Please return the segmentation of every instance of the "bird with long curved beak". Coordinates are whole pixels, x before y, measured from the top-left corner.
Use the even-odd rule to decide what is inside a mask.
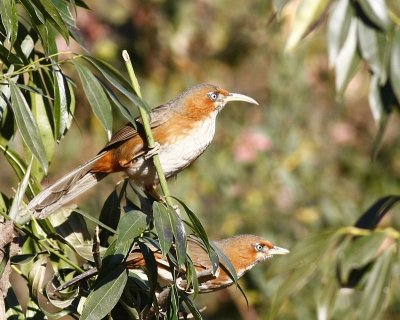
[[[238,278],[242,277],[244,274],[258,264],[277,255],[285,255],[289,253],[289,250],[273,245],[270,241],[258,236],[249,234],[244,234],[213,242],[230,261],[236,272]],[[212,274],[212,265],[207,252],[201,241],[195,237],[189,237],[187,244],[187,252],[191,259],[195,268],[199,286],[199,293],[205,293],[219,290],[230,286],[234,283],[230,276],[224,271],[226,267],[220,262],[216,274]],[[174,277],[171,272],[170,262],[156,247],[150,247],[153,253],[157,263],[158,279],[158,283],[161,288],[169,284],[176,283],[181,289],[185,290],[186,281],[185,279],[186,273],[183,269],[180,274]],[[125,261],[126,268],[132,270],[134,269],[142,271],[138,274],[143,278],[147,278],[142,272],[146,265],[144,257],[140,250],[136,247]],[[95,267],[83,273],[66,283],[57,288],[56,291],[60,291],[83,280],[97,275],[98,271]]]
[[[199,84],[190,88],[177,97],[166,103],[157,107],[150,112],[150,124],[154,139],[157,143],[160,162],[166,178],[173,177],[188,166],[203,153],[214,137],[216,120],[218,114],[228,102],[241,101],[259,105],[254,99],[243,94],[231,93],[213,84]],[[149,150],[142,123],[137,119],[135,129],[132,124],[128,124],[112,136],[108,144],[94,157],[79,167],[68,173],[36,196],[28,205],[28,209],[38,218],[44,218],[56,211],[70,201],[92,187],[107,175],[116,172],[124,172],[139,186],[148,191],[154,191],[158,183],[158,179],[152,159],[149,155],[153,150]]]

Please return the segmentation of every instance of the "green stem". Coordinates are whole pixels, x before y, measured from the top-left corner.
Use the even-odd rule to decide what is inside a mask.
[[[164,173],[162,169],[160,160],[157,154],[153,156],[153,162],[156,169],[162,191],[168,205],[173,206],[172,202]],[[123,58],[125,62],[132,85],[138,97],[142,99],[140,88],[139,84],[134,71],[128,52],[125,49],[122,54]],[[154,140],[151,129],[150,123],[150,119],[148,113],[144,109],[139,107],[140,115],[142,119],[148,145],[149,149],[154,148]]]

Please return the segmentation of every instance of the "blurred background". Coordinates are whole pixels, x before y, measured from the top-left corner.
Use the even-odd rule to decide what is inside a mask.
[[[376,130],[368,105],[369,76],[367,70],[360,70],[341,99],[335,96],[333,73],[328,64],[325,33],[327,26],[321,26],[313,37],[291,52],[284,52],[297,1],[287,6],[279,18],[274,20],[271,2],[262,0],[244,1],[225,0],[215,1],[154,0],[150,1],[108,0],[86,1],[91,10],[79,9],[77,22],[88,50],[121,70],[125,69],[121,56],[122,49],[128,49],[141,85],[143,97],[153,107],[169,100],[193,84],[204,82],[215,83],[231,91],[249,95],[260,103],[260,107],[238,103],[230,103],[219,116],[214,142],[192,166],[170,181],[171,193],[184,201],[200,218],[210,238],[217,239],[241,233],[253,233],[270,239],[274,244],[290,249],[298,241],[314,232],[328,228],[350,225],[379,197],[389,194],[398,194],[399,150],[399,118],[395,116],[391,118],[377,161],[371,161],[371,151]],[[256,267],[240,282],[249,300],[249,307],[236,287],[200,297],[196,304],[208,306],[204,313],[206,319],[265,319],[278,283],[265,277],[271,261]],[[48,176],[43,182],[48,184],[98,152],[106,142],[106,134],[91,112],[87,102],[79,98],[80,85],[78,85],[78,103],[87,106],[77,108],[75,123],[58,148]],[[104,200],[121,176],[113,176],[84,196],[79,203],[85,209],[99,211]],[[5,169],[0,174],[4,185],[17,185],[10,167],[0,163]],[[59,51],[85,51],[73,42],[68,46],[60,39]],[[115,131],[125,122],[116,113]],[[298,308],[297,315],[313,314]],[[387,225],[399,221],[385,221]],[[387,219],[396,219],[394,214]]]

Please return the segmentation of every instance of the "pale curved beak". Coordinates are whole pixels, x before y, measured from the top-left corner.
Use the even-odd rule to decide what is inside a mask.
[[[252,104],[259,105],[257,101],[250,97],[242,94],[234,93],[229,93],[229,95],[225,97],[225,102],[236,101],[240,101],[247,102]]]
[[[268,254],[273,255],[285,255],[289,253],[290,251],[286,249],[280,247],[274,246],[273,248],[268,250]]]

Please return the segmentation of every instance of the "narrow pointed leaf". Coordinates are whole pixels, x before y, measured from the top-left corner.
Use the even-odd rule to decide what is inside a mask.
[[[67,90],[69,90],[66,80],[62,72],[60,67],[57,65],[53,67],[54,89],[54,116],[55,132],[55,136],[58,142],[62,138],[66,131],[68,127],[69,123],[69,114],[68,107]]]
[[[98,80],[87,67],[80,63],[75,60],[74,64],[81,80],[86,96],[91,106],[93,111],[105,129],[107,133],[109,139],[111,138],[112,126],[112,119],[111,106],[106,94]]]
[[[126,284],[128,277],[126,268],[123,266],[118,266],[111,270],[110,270],[106,277],[103,277],[95,286],[89,295],[86,301],[80,318],[81,320],[92,319],[92,320],[101,319],[111,312],[111,311],[117,303],[121,296]]]
[[[326,9],[329,3],[329,0],[302,0],[297,10],[292,31],[290,35],[285,49],[288,50],[292,50],[299,42],[306,33],[312,24],[321,17],[322,14]]]
[[[30,150],[39,161],[45,173],[47,174],[48,168],[48,162],[46,158],[45,149],[42,142],[39,129],[31,111],[23,95],[18,87],[12,82],[10,82],[11,96],[12,104],[11,104],[17,124],[20,130],[21,135],[24,141]]]
[[[394,32],[392,43],[391,53],[390,58],[390,79],[393,89],[394,92],[398,101],[400,102],[400,29],[396,29]]]
[[[173,208],[169,207],[168,208],[169,212],[172,219],[173,230],[174,238],[175,238],[176,252],[179,266],[181,266],[185,264],[186,260],[186,233],[183,222],[177,214],[175,210]]]
[[[21,218],[21,214],[23,215],[24,211],[22,210],[21,209],[25,193],[28,186],[33,159],[32,159],[27,169],[24,177],[18,187],[13,201],[10,209],[9,214],[10,219],[16,221],[19,223],[22,221],[17,221]],[[27,214],[27,210],[25,213]]]
[[[52,2],[51,0],[41,0],[40,3],[44,8],[45,9],[44,14],[48,17],[53,21],[53,25],[59,32],[63,37],[68,44],[69,37],[68,30],[59,12]]]
[[[334,66],[336,61],[337,56],[346,38],[349,29],[351,18],[354,14],[353,10],[349,5],[349,0],[339,0],[333,5],[335,6],[329,18],[328,25],[328,30],[327,34],[328,38],[328,54],[330,66]]]
[[[374,233],[369,236],[365,236],[354,239],[348,243],[342,254],[340,259],[341,279],[345,283],[348,279],[348,277],[351,270],[361,268],[374,259],[380,247],[387,237],[382,233]]]
[[[388,283],[391,275],[393,252],[393,247],[388,247],[385,251],[377,260],[368,276],[366,286],[364,290],[359,309],[360,314],[359,318],[367,320],[377,319],[379,315],[382,311],[385,305],[385,301],[387,298],[390,291],[387,288]]]
[[[371,26],[361,19],[359,18],[357,32],[358,30],[358,35],[359,46],[362,58],[367,61],[373,73],[374,73],[379,77],[380,83],[386,83],[386,69],[384,63],[385,45],[386,43],[384,34]]]
[[[161,203],[155,202],[153,208],[154,224],[158,234],[159,240],[163,255],[166,256],[173,242],[173,228],[174,228],[169,211],[165,205]]]
[[[179,291],[179,295],[185,304],[188,308],[194,319],[198,320],[202,320],[203,319],[201,314],[197,307],[195,306],[191,300],[187,295],[185,292]]]
[[[131,85],[121,73],[112,66],[105,62],[90,56],[83,56],[84,59],[89,62],[101,72],[101,73],[108,81],[110,83],[130,100],[139,108],[143,108],[146,112],[150,112],[150,108],[144,100],[139,97],[134,93]]]
[[[387,30],[391,26],[391,22],[385,0],[359,0],[358,2],[366,16],[376,25],[383,30]]]
[[[0,17],[2,21],[4,27],[6,31],[6,37],[10,43],[10,48],[12,48],[15,40],[17,38],[18,26],[18,17],[15,0],[2,0],[0,3]]]
[[[336,59],[335,65],[336,87],[336,91],[341,95],[345,90],[351,78],[352,78],[356,71],[360,61],[360,58],[357,52],[357,19],[352,19],[347,35],[346,39]]]
[[[132,210],[123,215],[120,221],[117,229],[118,233],[117,246],[125,242],[129,242],[141,235],[145,231],[147,227],[147,216],[143,212],[136,210]]]

